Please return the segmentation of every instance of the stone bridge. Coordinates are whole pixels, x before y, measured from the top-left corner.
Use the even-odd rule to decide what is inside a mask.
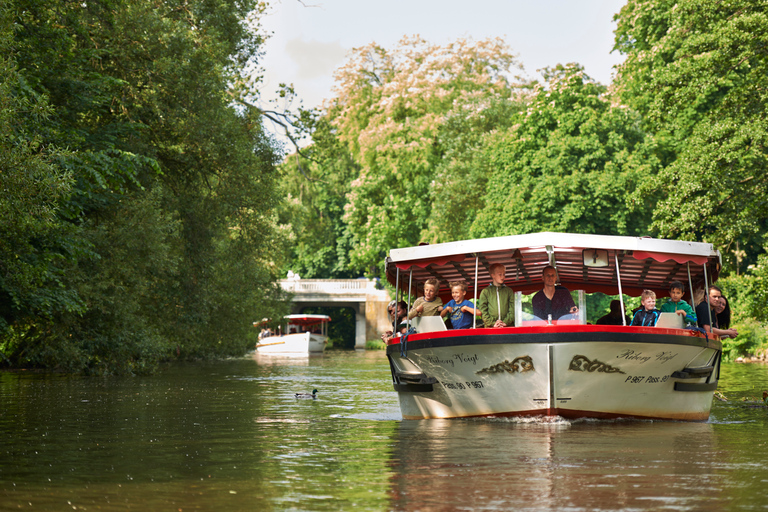
[[[376,289],[376,281],[365,279],[300,279],[289,274],[289,278],[280,280],[282,289],[293,294],[292,308],[294,313],[299,313],[304,307],[350,307],[356,312],[355,349],[364,349],[367,339],[379,339],[381,331],[391,329],[387,315],[386,307],[390,299],[388,291]]]

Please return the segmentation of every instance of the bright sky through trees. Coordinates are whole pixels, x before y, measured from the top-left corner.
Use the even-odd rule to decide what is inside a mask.
[[[541,78],[535,70],[548,66],[577,62],[583,65],[587,74],[606,85],[610,82],[613,66],[624,59],[617,52],[610,53],[613,46],[614,15],[624,4],[625,0],[539,0],[478,0],[471,2],[451,0],[390,0],[383,2],[352,0],[280,0],[273,3],[261,21],[265,30],[274,34],[266,43],[262,65],[266,71],[262,92],[266,100],[279,83],[293,83],[306,108],[319,106],[322,100],[332,96],[333,71],[343,64],[348,51],[373,42],[390,49],[404,36],[417,34],[432,44],[446,44],[464,37],[479,39],[501,36],[518,56],[530,78]]]

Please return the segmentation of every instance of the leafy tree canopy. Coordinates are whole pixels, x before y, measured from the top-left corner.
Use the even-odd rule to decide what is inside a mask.
[[[479,213],[471,229],[471,234],[476,237],[500,236],[549,230],[556,231],[621,235],[644,234],[648,215],[643,209],[630,213],[625,202],[626,194],[648,175],[658,172],[659,162],[639,127],[640,117],[628,108],[609,103],[604,97],[607,88],[589,79],[579,65],[567,65],[547,70],[545,85],[537,85],[527,110],[517,115],[514,126],[489,140],[484,152],[492,172],[488,183],[484,209]]]
[[[26,163],[31,182],[48,173],[46,195],[33,198],[54,213],[40,217],[52,234],[46,239],[33,232],[27,252],[39,275],[49,268],[39,262],[55,261],[56,279],[30,278],[22,299],[15,295],[23,286],[5,280],[0,286],[12,300],[11,330],[0,341],[0,349],[14,363],[100,372],[145,371],[164,358],[240,354],[248,345],[251,317],[280,315],[281,292],[274,284],[281,247],[274,221],[277,152],[274,142],[263,132],[260,115],[232,108],[232,97],[253,92],[239,88],[246,69],[260,56],[261,36],[251,28],[263,6],[255,0],[219,0],[161,4],[148,0],[107,0],[100,2],[14,0],[9,6],[14,28],[11,61],[18,66],[16,94],[30,105],[47,105],[46,115],[31,123],[21,139],[33,150],[16,152]],[[20,102],[3,104],[3,119],[14,119],[30,109]],[[1,236],[0,248],[15,242],[9,234],[31,220],[18,216]],[[51,305],[48,318],[21,306],[36,301]],[[47,296],[59,289],[72,296],[69,303],[57,303]],[[56,240],[67,252],[47,241]]]
[[[616,79],[616,89],[622,100],[638,109],[645,117],[647,126],[668,152],[669,164],[642,182],[634,197],[659,197],[651,229],[663,237],[707,240],[722,248],[728,258],[737,240],[754,256],[763,249],[768,216],[768,174],[765,170],[768,163],[768,119],[768,12],[761,0],[729,0],[718,2],[699,0],[630,0],[617,16],[616,48],[627,56]]]

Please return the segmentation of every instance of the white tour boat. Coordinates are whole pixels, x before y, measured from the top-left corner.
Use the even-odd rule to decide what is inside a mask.
[[[717,336],[679,325],[648,327],[621,325],[593,325],[596,319],[586,318],[586,293],[600,292],[611,295],[639,297],[644,289],[653,290],[659,299],[668,296],[669,283],[681,280],[687,287],[685,299],[690,305],[690,290],[706,287],[717,279],[721,264],[720,255],[711,244],[657,239],[548,232],[393,249],[386,263],[386,277],[403,296],[431,277],[440,280],[439,293],[444,303],[451,299],[448,282],[464,280],[469,285],[466,297],[477,305],[480,292],[491,283],[490,266],[498,262],[506,266],[505,285],[515,292],[515,326],[503,328],[483,328],[479,318],[475,329],[445,330],[443,322],[421,322],[407,336],[393,338],[386,349],[403,417],[409,419],[503,416],[558,416],[568,418],[636,418],[707,421],[718,380],[722,345]],[[543,288],[542,271],[549,264],[556,268],[561,286],[567,287],[579,308],[578,314],[562,319],[542,319],[533,317],[529,295]],[[628,306],[639,306],[639,298]]]
[[[257,353],[274,354],[305,354],[322,353],[327,343],[327,326],[331,319],[329,316],[313,314],[296,314],[284,316],[284,333],[265,337],[262,337],[256,347]],[[254,326],[258,326],[261,324],[255,321]]]

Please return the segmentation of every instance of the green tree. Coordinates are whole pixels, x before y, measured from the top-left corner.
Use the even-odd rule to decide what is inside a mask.
[[[482,150],[488,140],[494,140],[495,134],[511,127],[517,120],[517,114],[526,109],[528,98],[526,94],[518,94],[510,98],[483,99],[474,104],[464,105],[462,109],[449,113],[440,127],[433,151],[434,172],[432,212],[422,233],[422,239],[430,243],[436,243],[467,239],[477,214],[484,209],[489,177],[493,174],[493,166]]]
[[[282,165],[281,186],[283,201],[280,207],[279,221],[285,237],[289,240],[290,255],[282,272],[291,270],[306,278],[351,278],[360,275],[349,268],[349,233],[343,218],[351,182],[359,175],[359,166],[346,147],[337,136],[328,116],[317,116],[307,113],[306,128],[312,135],[312,144],[300,153],[291,154]]]
[[[705,239],[724,249],[724,256],[730,259],[737,240],[753,262],[764,246],[768,215],[768,176],[766,172],[768,140],[767,104],[768,94],[768,13],[762,0],[731,0],[716,2],[701,0],[630,0],[617,16],[616,49],[627,56],[617,75],[616,89],[623,101],[637,109],[644,115],[647,128],[667,151],[664,167],[639,185],[635,198],[654,196],[659,198],[651,228],[662,237]]]
[[[61,226],[75,230],[74,247],[92,248],[90,254],[64,256],[68,270],[60,286],[86,306],[82,311],[73,310],[54,321],[36,318],[34,328],[16,323],[11,358],[16,364],[62,365],[99,372],[143,370],[172,355],[195,356],[239,354],[249,345],[250,324],[260,313],[277,310],[270,302],[283,297],[274,283],[279,268],[274,264],[281,248],[274,217],[277,155],[274,142],[263,132],[260,116],[232,108],[233,84],[242,82],[241,69],[258,58],[262,40],[244,19],[262,8],[256,1],[161,4],[142,0],[93,2],[18,0],[12,3],[17,28],[13,45],[27,96],[47,99],[51,114],[35,129],[42,145],[70,148],[55,161],[59,172],[74,178],[70,195],[60,198]]]
[[[83,311],[83,303],[73,291],[64,287],[67,271],[71,269],[70,259],[88,249],[75,236],[76,230],[59,219],[60,202],[68,196],[72,185],[72,175],[55,163],[61,159],[68,158],[68,154],[45,142],[35,133],[52,113],[45,100],[32,92],[18,70],[13,53],[12,12],[4,5],[0,10],[0,188],[3,192],[0,198],[0,351],[7,353],[10,348],[3,342],[20,329],[24,330],[37,316],[51,321],[61,312],[77,313]]]
[[[528,233],[545,230],[619,235],[644,234],[647,220],[646,211],[629,212],[626,203],[627,193],[649,175],[658,171],[659,162],[639,127],[639,115],[621,105],[612,105],[604,96],[607,88],[589,79],[579,65],[567,65],[548,70],[546,86],[537,85],[531,102],[526,111],[516,116],[514,127],[488,140],[484,156],[493,172],[488,182],[484,208],[478,215],[471,229],[472,236],[483,237]]]

